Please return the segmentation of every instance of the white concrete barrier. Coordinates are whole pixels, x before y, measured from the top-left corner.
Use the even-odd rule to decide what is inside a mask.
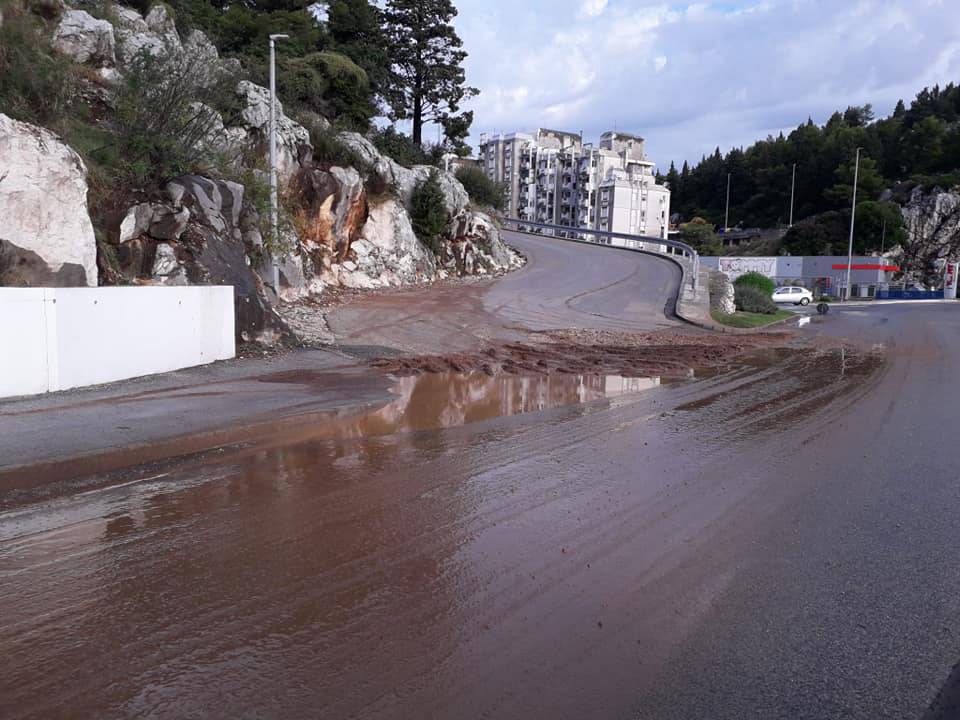
[[[35,394],[103,383],[200,365],[235,357],[233,288],[228,286],[194,286],[182,287],[22,288],[0,288],[0,326],[3,338],[0,342],[0,397]]]

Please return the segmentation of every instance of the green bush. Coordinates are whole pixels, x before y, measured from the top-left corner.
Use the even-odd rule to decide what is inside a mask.
[[[217,163],[216,151],[208,140],[221,120],[214,107],[228,103],[227,97],[233,94],[233,78],[212,78],[202,57],[171,52],[158,55],[142,52],[131,63],[117,92],[115,102],[116,155],[119,162],[117,169],[118,180],[146,189],[157,187],[169,178],[185,172],[206,170]]]
[[[493,181],[480,168],[471,166],[462,166],[456,170],[456,177],[464,186],[474,204],[485,207],[489,207],[498,210],[502,209],[504,202],[504,185]]]
[[[774,281],[759,272],[751,271],[740,276],[734,282],[734,287],[750,287],[761,291],[768,296],[772,295],[776,287]]]
[[[302,109],[318,113],[334,120],[339,127],[347,129],[366,130],[370,120],[376,113],[372,92],[365,71],[344,55],[332,52],[315,52],[304,56],[285,60],[278,75],[279,84],[278,93],[288,110]]]
[[[360,154],[356,152],[353,148],[339,138],[336,131],[318,124],[308,126],[313,147],[313,157],[315,162],[324,167],[336,166],[341,167],[353,167],[362,173],[370,171]]]
[[[769,293],[749,285],[735,285],[735,303],[737,310],[748,312],[764,314],[776,314],[778,309],[776,305],[773,301]]]
[[[412,138],[396,131],[391,126],[371,134],[369,139],[381,153],[386,155],[405,167],[411,167],[417,165],[439,165],[442,158],[443,150],[438,146],[430,146],[422,147],[413,142]]]
[[[436,170],[432,170],[429,176],[415,188],[412,198],[411,222],[413,230],[419,239],[437,255],[439,252],[442,235],[446,228],[448,220],[444,197],[439,181],[439,176]]]

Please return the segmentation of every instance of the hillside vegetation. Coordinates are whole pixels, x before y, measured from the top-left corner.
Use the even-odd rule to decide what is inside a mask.
[[[684,220],[699,216],[716,225],[723,225],[728,173],[731,177],[730,224],[745,227],[774,227],[788,223],[793,164],[797,164],[794,221],[799,223],[784,239],[784,249],[794,254],[829,253],[845,248],[849,223],[856,147],[862,147],[858,192],[856,252],[879,250],[883,241],[888,248],[905,239],[899,206],[880,201],[884,190],[892,187],[896,194],[883,198],[903,202],[909,190],[917,186],[950,188],[960,182],[960,87],[953,84],[921,90],[908,109],[901,100],[890,117],[877,120],[870,104],[835,113],[822,127],[809,120],[785,136],[769,137],[743,149],[735,148],[723,156],[718,149],[691,168],[686,162],[679,171],[673,163],[663,177],[672,189],[672,209]]]

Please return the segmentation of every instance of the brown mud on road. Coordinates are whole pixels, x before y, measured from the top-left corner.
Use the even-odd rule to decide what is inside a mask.
[[[657,376],[675,378],[693,377],[696,372],[729,366],[758,351],[779,348],[785,353],[797,351],[796,334],[784,332],[735,336],[668,332],[635,333],[587,330],[567,330],[530,333],[528,342],[495,342],[478,351],[430,355],[377,358],[368,362],[371,366],[398,376],[423,373],[478,372],[493,375],[503,374],[526,375],[559,373],[576,374],[614,374],[626,377],[642,377]]]
[[[804,391],[814,393],[820,408],[853,401],[875,371],[882,357],[843,347],[811,351],[773,345],[746,349],[728,369],[647,393],[659,380],[556,373],[532,376],[426,373],[396,378],[392,402],[348,416],[309,415],[260,429],[240,443],[146,468],[126,468],[98,487],[0,514],[0,647],[12,661],[0,683],[6,717],[51,717],[68,708],[78,716],[260,716],[352,718],[440,717],[636,717],[636,699],[655,682],[664,658],[689,631],[730,578],[703,572],[730,547],[739,547],[743,512],[756,522],[757,493],[777,504],[792,491],[763,471],[734,473],[745,452],[765,452],[776,435],[803,422]]]

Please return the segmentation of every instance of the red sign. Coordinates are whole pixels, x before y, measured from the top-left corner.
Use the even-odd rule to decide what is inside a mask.
[[[853,270],[881,270],[887,272],[896,272],[900,270],[899,266],[893,265],[871,264],[854,264],[849,267]],[[849,266],[846,264],[835,264],[831,267],[836,270],[846,270]]]

